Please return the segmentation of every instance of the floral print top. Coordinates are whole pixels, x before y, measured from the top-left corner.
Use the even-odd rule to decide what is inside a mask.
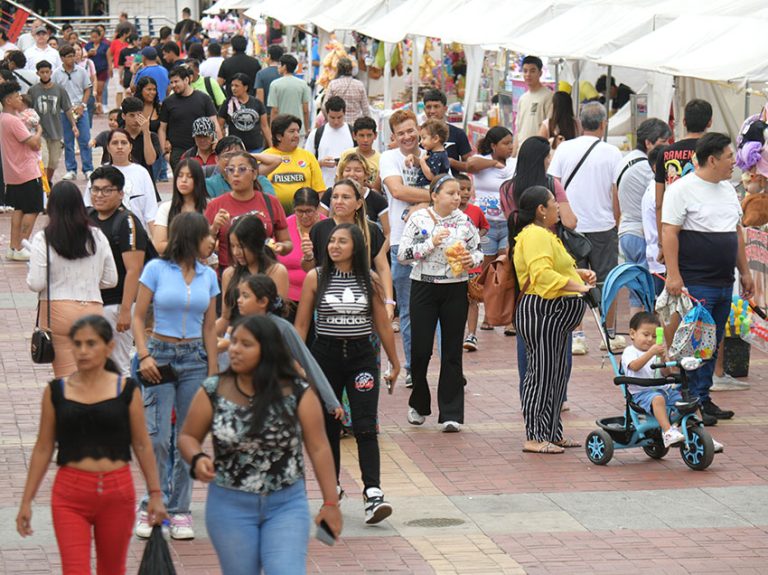
[[[250,430],[252,415],[250,405],[238,403],[220,394],[220,376],[211,376],[202,383],[213,407],[213,420],[211,429],[214,449],[215,481],[219,486],[260,494],[266,494],[291,485],[304,476],[304,465],[302,449],[302,434],[297,412],[300,399],[308,387],[306,383],[297,380],[292,383],[292,392],[284,397],[285,416],[274,405],[270,408],[261,432],[255,437]]]

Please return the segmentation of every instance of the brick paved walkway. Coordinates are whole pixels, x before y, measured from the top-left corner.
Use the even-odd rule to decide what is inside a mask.
[[[479,333],[480,351],[464,355],[467,378],[466,425],[461,434],[440,434],[433,417],[421,428],[410,427],[405,420],[407,392],[403,387],[381,400],[382,484],[395,509],[390,521],[376,527],[364,527],[354,441],[344,440],[342,482],[351,497],[345,502],[345,536],[333,549],[311,542],[308,569],[310,573],[467,574],[576,574],[645,571],[663,574],[704,572],[750,574],[766,573],[768,552],[768,397],[764,375],[768,357],[753,353],[749,391],[716,394],[717,402],[738,412],[735,420],[720,423],[712,432],[727,447],[707,472],[690,472],[674,450],[663,461],[650,460],[638,450],[618,453],[607,467],[592,466],[581,448],[556,457],[522,454],[523,428],[519,407],[514,341],[498,331]],[[60,564],[47,509],[54,469],[48,474],[35,505],[34,536],[23,541],[14,531],[14,520],[36,431],[41,390],[51,374],[47,366],[34,366],[28,358],[29,336],[33,325],[35,300],[25,286],[26,264],[2,261],[0,271],[0,573],[59,573]],[[566,433],[583,440],[597,418],[620,413],[623,403],[607,365],[601,369],[595,327],[585,324],[594,352],[575,359],[569,394],[570,411],[564,415]],[[193,542],[172,542],[173,557],[180,574],[219,573],[216,558],[204,530],[204,488],[197,484],[193,494],[193,512],[199,537]],[[135,573],[143,548],[143,542],[132,542],[128,570]],[[0,250],[6,251],[10,217],[0,214]],[[308,489],[315,507],[320,494],[309,471]],[[453,526],[430,527],[428,520]]]

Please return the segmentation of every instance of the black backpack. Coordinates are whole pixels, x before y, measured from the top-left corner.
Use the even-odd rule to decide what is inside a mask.
[[[123,206],[118,209],[118,214],[112,223],[110,234],[109,241],[115,245],[119,244],[119,230],[123,222],[127,218],[133,218],[135,226],[143,230],[147,238],[147,244],[145,250],[144,266],[152,260],[160,257],[146,229],[144,229],[139,220],[132,212]],[[89,212],[89,216],[93,219],[97,218],[95,208],[90,208]]]
[[[314,153],[315,157],[319,159],[318,154],[319,147],[326,124],[324,124],[315,130],[314,141]],[[346,124],[348,128],[353,141],[353,147],[357,146],[356,141],[355,143],[352,127],[348,124]]]

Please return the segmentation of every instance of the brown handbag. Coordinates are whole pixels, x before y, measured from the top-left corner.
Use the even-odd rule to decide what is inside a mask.
[[[506,255],[500,255],[484,269],[478,281],[482,288],[484,307],[484,321],[491,326],[506,326],[513,323],[516,306],[519,300],[514,265]],[[525,293],[530,283],[529,279],[519,294]]]

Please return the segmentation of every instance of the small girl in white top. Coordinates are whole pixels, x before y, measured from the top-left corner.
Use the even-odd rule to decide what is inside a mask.
[[[93,314],[104,314],[100,290],[117,285],[118,275],[109,242],[100,229],[91,226],[79,189],[73,182],[63,181],[53,186],[48,205],[49,224],[33,237],[27,284],[31,290],[39,293],[39,315],[40,325],[51,329],[55,353],[53,364],[54,373],[57,378],[64,377],[76,371],[73,349],[68,334],[73,323],[82,316]],[[46,301],[50,296],[50,323],[48,316]],[[50,261],[50,282],[48,278],[47,261]]]

